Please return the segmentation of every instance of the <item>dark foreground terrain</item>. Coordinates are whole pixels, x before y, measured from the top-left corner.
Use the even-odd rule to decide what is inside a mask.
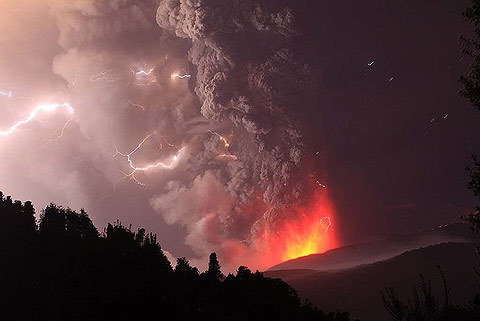
[[[305,269],[270,271],[265,274],[252,271],[241,265],[235,274],[223,275],[215,253],[210,254],[208,269],[201,273],[184,258],[179,258],[174,269],[158,245],[155,235],[146,233],[143,228],[135,232],[119,223],[109,224],[100,234],[84,211],[77,212],[50,204],[42,213],[37,225],[35,210],[30,202],[15,201],[0,194],[0,320],[151,320],[158,319],[226,321],[263,320],[350,321],[349,314],[344,312],[324,313],[306,300],[330,311],[350,310],[355,318],[359,317],[363,320],[391,320],[383,306],[380,292],[392,286],[402,295],[410,296],[409,292],[421,272],[425,279],[432,280],[434,294],[442,293],[442,282],[437,265],[440,266],[451,289],[449,295],[452,299],[441,309],[438,301],[429,295],[429,287],[424,284],[420,292],[426,294],[417,304],[422,317],[392,318],[399,321],[471,321],[480,320],[480,298],[466,307],[457,304],[471,301],[475,294],[477,281],[471,268],[477,264],[477,254],[472,244],[459,242],[442,243],[406,252],[388,260],[341,270],[318,271]],[[386,297],[403,310],[408,308],[397,302],[393,295]],[[345,260],[340,249],[335,255],[335,260]],[[352,249],[346,249],[347,257]]]
[[[366,243],[356,244],[345,246],[331,250],[321,254],[315,254],[290,260],[271,267],[270,270],[309,269],[319,271],[325,271],[352,268],[361,265],[373,263],[389,259],[408,251],[432,245],[449,242],[474,243],[480,243],[480,237],[472,231],[469,224],[465,223],[455,223],[416,233],[403,235],[393,235],[386,238]]]
[[[279,279],[271,279],[258,272],[252,273],[247,267],[239,267],[236,274],[222,275],[216,255],[211,253],[208,270],[201,273],[181,257],[173,269],[153,235],[146,233],[144,229],[134,232],[119,223],[108,225],[100,234],[85,212],[79,213],[53,205],[49,206],[43,211],[38,226],[34,215],[35,211],[30,202],[15,201],[0,194],[0,320],[62,320],[198,320],[284,320],[349,321],[348,313],[324,313],[312,305],[305,305],[289,285]]]
[[[420,273],[427,280],[431,281],[433,293],[439,298],[443,298],[444,289],[439,267],[445,276],[450,292],[451,303],[455,305],[462,304],[470,301],[478,290],[479,277],[473,272],[473,267],[478,266],[478,255],[473,245],[467,243],[449,242],[429,246],[409,251],[390,259],[341,270],[319,271],[311,269],[295,269],[268,271],[265,276],[281,278],[296,289],[301,297],[309,299],[316,304],[320,302],[325,309],[335,309],[341,307],[349,311],[355,317],[365,320],[391,320],[383,304],[381,293],[389,287],[394,287],[402,299],[411,298],[413,286],[420,281]],[[298,267],[311,262],[312,258],[305,257],[307,263],[297,260]],[[317,264],[321,259],[316,257]],[[289,266],[296,266],[292,262]]]

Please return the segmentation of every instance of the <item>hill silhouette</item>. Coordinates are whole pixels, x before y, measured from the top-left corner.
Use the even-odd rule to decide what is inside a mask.
[[[346,309],[355,317],[365,320],[387,320],[391,319],[383,306],[381,292],[390,287],[395,288],[400,297],[406,298],[411,296],[413,286],[419,279],[421,273],[426,280],[431,280],[434,294],[438,297],[442,297],[443,291],[441,278],[437,266],[441,267],[449,287],[453,305],[467,303],[473,298],[478,289],[478,278],[472,268],[478,265],[478,256],[473,244],[449,242],[425,247],[409,251],[390,259],[349,269],[333,271],[319,271],[304,269],[278,270],[266,272],[266,276],[281,278],[295,288],[301,297],[308,299],[315,303],[321,303],[326,309],[334,309],[341,306]]]
[[[302,320],[349,321],[348,314],[339,312],[326,314],[310,304],[304,304],[289,285],[279,279],[268,278],[258,271],[254,273],[245,267],[239,267],[237,273],[224,276],[221,271],[220,263],[214,253],[210,254],[209,269],[201,273],[184,258],[179,258],[174,269],[163,253],[155,235],[140,229],[136,232],[118,222],[109,225],[100,233],[84,211],[77,212],[51,204],[42,211],[38,225],[35,218],[35,211],[31,202],[14,201],[0,193],[0,320],[161,320],[173,318],[177,320]]]
[[[368,264],[392,258],[405,252],[427,246],[448,242],[480,243],[480,237],[471,231],[469,224],[465,223],[454,223],[444,226],[442,226],[429,230],[407,235],[395,235],[382,239],[371,242],[351,245],[338,248],[319,254],[314,254],[298,258],[281,263],[270,268],[269,271],[295,269],[308,269],[320,271],[324,271],[342,269],[349,269],[359,265]]]

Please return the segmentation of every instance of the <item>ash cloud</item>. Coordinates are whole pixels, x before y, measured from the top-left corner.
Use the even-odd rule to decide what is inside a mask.
[[[13,43],[6,56],[0,56],[4,62],[14,59],[14,51],[28,52],[31,39],[28,28],[21,30],[16,27],[24,14],[33,16],[29,21],[46,20],[38,26],[50,41],[34,44],[43,55],[33,52],[29,62],[41,57],[41,63],[29,69],[23,64],[18,71],[3,65],[4,75],[0,80],[36,99],[40,96],[69,102],[75,109],[73,120],[59,141],[41,148],[51,137],[52,130],[61,127],[65,119],[60,114],[31,130],[25,129],[1,145],[22,161],[3,162],[0,172],[8,188],[4,191],[20,198],[32,198],[39,208],[51,200],[73,208],[86,207],[98,226],[118,218],[125,223],[148,224],[155,219],[149,211],[155,210],[167,224],[182,228],[175,230],[164,226],[157,231],[162,243],[162,231],[166,234],[180,231],[180,236],[165,236],[166,247],[176,256],[193,256],[202,260],[211,251],[218,251],[225,265],[233,267],[258,249],[262,234],[274,229],[276,224],[289,215],[288,208],[307,200],[305,160],[306,138],[304,123],[298,116],[312,104],[318,85],[318,72],[304,56],[297,44],[301,31],[297,23],[294,1],[253,1],[233,2],[219,1],[93,0],[85,1],[53,0],[41,2],[22,0],[18,19],[4,20],[3,24],[12,28],[12,37],[25,37],[25,43]],[[115,149],[125,154],[133,150],[148,134],[149,138],[132,158],[140,166],[171,158],[182,146],[186,148],[175,168],[138,173],[138,182],[122,178],[130,170],[126,158],[115,154]],[[12,112],[18,112],[18,100],[0,102]],[[131,212],[118,205],[125,199],[137,207]],[[20,107],[22,114],[30,111],[34,102],[24,102]],[[21,159],[21,149],[35,151],[30,159]],[[171,79],[173,73],[189,73],[191,78]],[[174,245],[173,239],[182,239],[190,250]],[[19,88],[26,79],[32,80],[29,88]],[[18,77],[18,83],[10,82],[14,75]],[[9,37],[2,44],[12,43]]]
[[[314,93],[318,86],[318,74],[300,53],[294,43],[300,33],[296,22],[293,2],[279,1],[244,1],[240,2],[167,0],[161,2],[157,12],[157,24],[180,38],[190,39],[191,45],[187,58],[196,67],[195,90],[201,104],[201,113],[205,118],[229,124],[235,134],[235,142],[231,148],[238,159],[224,168],[217,169],[216,178],[221,184],[209,190],[220,198],[234,197],[226,202],[229,206],[218,211],[212,209],[193,221],[179,221],[192,229],[189,239],[198,238],[191,244],[200,244],[205,240],[212,240],[204,248],[222,247],[223,240],[215,242],[219,235],[234,240],[243,240],[242,245],[254,247],[260,230],[272,227],[285,216],[288,207],[303,201],[309,195],[303,189],[306,182],[306,172],[300,168],[305,157],[305,142],[301,119],[297,116],[314,100]],[[152,201],[155,208],[166,217],[177,216],[162,204],[174,195],[201,208],[205,206],[201,198],[196,198],[199,182],[205,180],[204,176],[197,178],[193,185],[168,191],[168,197],[160,195]],[[208,156],[201,155],[191,161],[203,163]],[[207,227],[198,223],[208,217],[209,222]],[[205,230],[202,234],[195,230],[199,224]],[[206,141],[205,154],[213,147]],[[207,183],[204,190],[217,184]],[[253,203],[257,204],[255,209],[247,208]],[[207,213],[215,213],[213,218]],[[220,186],[220,191],[214,190]]]

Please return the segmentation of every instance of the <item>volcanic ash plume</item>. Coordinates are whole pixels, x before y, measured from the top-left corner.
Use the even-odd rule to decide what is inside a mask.
[[[324,250],[332,246],[332,207],[328,201],[325,185],[316,184],[318,166],[312,164],[311,131],[306,122],[310,111],[317,106],[316,94],[319,86],[317,61],[306,48],[304,21],[296,21],[299,8],[298,1],[241,1],[73,0],[22,0],[20,8],[15,0],[6,7],[14,13],[0,20],[0,26],[9,31],[0,41],[6,53],[0,51],[0,104],[12,114],[0,122],[0,132],[9,132],[0,142],[6,155],[16,155],[0,164],[0,177],[10,190],[17,189],[17,198],[30,198],[31,190],[38,207],[51,201],[77,208],[85,207],[99,226],[117,219],[126,224],[146,225],[159,233],[159,241],[176,256],[184,256],[187,248],[176,243],[184,240],[202,264],[210,252],[217,251],[226,269],[235,269],[240,263],[255,268],[264,268],[289,258]],[[41,30],[42,37],[32,34],[24,21],[28,13]],[[75,113],[48,113],[49,108],[36,106],[71,106]],[[9,128],[20,120],[36,115],[37,109],[40,119],[17,126],[11,136]],[[32,52],[28,65],[17,57]],[[181,228],[168,228],[158,222],[162,221]],[[32,151],[32,158],[22,155],[25,150]],[[43,64],[35,64],[40,56]]]
[[[316,72],[298,52],[294,44],[300,33],[295,20],[294,7],[285,1],[210,1],[164,0],[157,10],[157,23],[162,28],[192,42],[187,56],[196,69],[194,90],[201,103],[201,113],[206,118],[228,124],[234,134],[234,141],[228,149],[236,157],[224,167],[217,167],[197,176],[192,184],[182,185],[173,182],[167,187],[168,191],[153,199],[152,204],[171,223],[179,222],[187,226],[190,233],[186,241],[200,253],[213,249],[219,251],[224,258],[251,255],[250,251],[271,250],[269,242],[274,232],[282,240],[278,234],[285,222],[298,220],[298,208],[307,205],[315,197],[303,187],[308,186],[304,159],[305,146],[301,119],[297,116],[312,103],[318,84]],[[285,259],[282,253],[272,260]],[[201,162],[203,157],[199,157],[192,162]],[[189,204],[176,206],[172,204]]]

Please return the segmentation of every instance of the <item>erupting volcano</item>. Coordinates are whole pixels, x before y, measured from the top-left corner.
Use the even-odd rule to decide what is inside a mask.
[[[327,192],[321,192],[315,193],[313,201],[311,201],[309,206],[299,207],[292,209],[291,218],[287,218],[279,224],[277,231],[271,236],[268,242],[270,247],[269,251],[276,253],[275,262],[271,262],[270,267],[276,263],[293,259],[311,254],[322,253],[337,246],[337,242],[335,232],[335,215],[334,208],[329,199]]]

